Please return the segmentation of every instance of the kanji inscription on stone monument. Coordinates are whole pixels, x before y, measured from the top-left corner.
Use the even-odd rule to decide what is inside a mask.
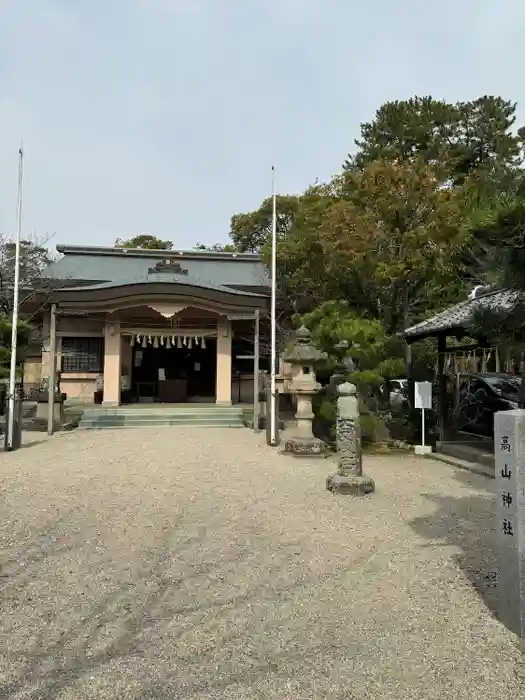
[[[525,409],[497,412],[494,419],[494,432],[497,526],[496,540],[499,563],[499,606],[498,617],[506,627],[521,637],[525,638],[525,446]]]

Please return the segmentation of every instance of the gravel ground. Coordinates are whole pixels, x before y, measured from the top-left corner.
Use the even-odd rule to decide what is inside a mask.
[[[497,699],[525,697],[525,665],[514,639],[494,618],[493,508],[493,481],[411,456],[375,456],[365,459],[365,471],[376,479],[377,493],[365,499],[330,495],[323,486],[333,463],[303,461],[279,455],[248,430],[150,428],[125,431],[71,432],[0,457],[0,585],[2,589],[0,631],[0,699],[81,700],[122,699],[335,699],[348,700]]]

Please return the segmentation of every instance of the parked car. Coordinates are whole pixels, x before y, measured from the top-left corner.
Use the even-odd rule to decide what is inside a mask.
[[[494,413],[498,411],[511,410],[519,407],[519,399],[521,380],[519,376],[501,373],[485,373],[478,375],[460,375],[459,386],[456,409],[457,413],[457,425],[459,430],[470,432],[489,437],[493,436]]]

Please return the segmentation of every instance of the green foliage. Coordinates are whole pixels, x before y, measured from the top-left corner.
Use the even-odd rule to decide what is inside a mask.
[[[511,131],[515,121],[516,104],[498,97],[483,96],[473,101],[450,103],[427,96],[417,97],[408,100],[388,102],[379,108],[373,121],[361,124],[361,139],[356,140],[357,154],[349,155],[343,167],[350,170],[361,169],[371,162],[379,159],[398,162],[424,159],[427,163],[440,166],[454,184],[461,184],[474,172],[492,173],[497,168],[515,168],[522,163],[522,136]]]
[[[380,406],[384,398],[380,390],[385,381],[391,378],[404,376],[403,344],[398,337],[389,337],[378,320],[357,316],[346,301],[330,301],[322,304],[312,312],[303,316],[300,321],[311,330],[313,339],[317,346],[328,354],[332,368],[340,361],[339,351],[336,346],[343,340],[349,344],[349,354],[355,365],[355,370],[348,377],[358,388],[364,404],[375,410]]]
[[[26,239],[21,241],[20,246],[19,284],[22,299],[25,299],[37,290],[42,289],[40,278],[44,269],[53,261],[48,249],[36,240]],[[15,243],[0,237],[0,313],[10,316],[12,311],[15,269]]]
[[[370,408],[378,396],[378,388],[386,379],[403,376],[405,347],[397,335],[401,330],[466,297],[474,282],[511,285],[525,296],[525,177],[522,169],[525,129],[515,130],[516,104],[495,95],[454,103],[418,96],[411,99],[384,103],[371,121],[361,125],[361,137],[339,173],[326,184],[317,183],[298,196],[277,197],[278,281],[283,318],[304,320],[320,347],[329,353],[332,368],[336,361],[336,345],[341,339],[349,342],[359,368],[354,377]],[[268,197],[257,210],[232,217],[230,238],[237,251],[258,251],[269,266],[272,200]],[[514,333],[517,340],[525,339],[525,302],[519,301],[503,318],[484,320],[483,326],[501,334]],[[412,348],[413,365],[420,375],[432,374],[436,349],[427,341]]]
[[[235,214],[231,220],[230,236],[236,250],[240,252],[258,252],[271,240],[273,204],[272,197],[267,197],[258,209],[244,214]],[[277,196],[276,203],[277,220],[276,225],[277,235],[281,238],[287,234],[293,226],[301,198],[297,196]]]
[[[278,243],[279,283],[282,298],[288,302],[290,313],[307,313],[328,299],[348,299],[357,315],[378,319],[389,334],[399,331],[411,319],[417,320],[428,308],[429,303],[449,302],[450,288],[456,289],[462,249],[469,233],[462,227],[461,211],[462,201],[455,191],[442,188],[433,170],[423,163],[406,165],[383,161],[370,163],[362,172],[347,174],[336,179],[330,187],[314,187],[300,199],[293,223],[285,236],[281,236]],[[268,245],[262,245],[263,259],[269,264],[271,251]]]
[[[173,247],[173,242],[166,240],[162,240],[155,236],[148,234],[139,234],[127,240],[117,239],[115,242],[115,247],[133,249],[160,250],[171,250]]]
[[[368,446],[378,441],[379,420],[378,416],[370,412],[364,413],[360,413],[360,420],[361,438],[363,446]]]
[[[232,244],[225,244],[217,243],[210,245],[203,244],[198,242],[195,247],[195,250],[203,251],[216,252],[236,252],[236,247]]]
[[[371,320],[354,315],[348,301],[326,301],[320,305],[313,311],[303,316],[301,320],[310,330],[318,347],[329,354],[333,352],[335,345],[341,341],[347,341],[362,356],[368,356],[374,347],[383,345],[386,339],[384,331],[379,320]]]
[[[0,314],[0,378],[5,378],[9,376],[11,352],[11,343],[12,325],[10,319],[4,314]],[[18,323],[17,334],[17,362],[20,362],[23,358],[24,351],[28,344],[31,332],[31,327],[23,321]]]

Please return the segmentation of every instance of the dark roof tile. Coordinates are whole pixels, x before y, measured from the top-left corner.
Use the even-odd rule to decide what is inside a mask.
[[[479,309],[495,309],[502,310],[511,308],[516,299],[516,293],[508,290],[503,290],[489,293],[477,298],[463,301],[445,310],[434,316],[404,330],[401,335],[408,341],[414,341],[435,335],[448,330],[463,330],[467,331],[475,313]]]

